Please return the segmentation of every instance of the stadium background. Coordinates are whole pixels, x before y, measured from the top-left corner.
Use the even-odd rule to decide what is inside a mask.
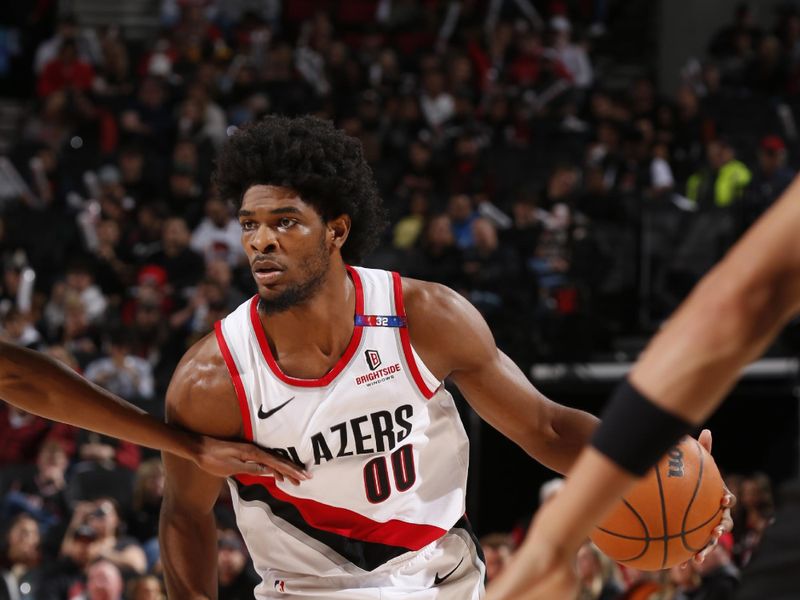
[[[180,353],[253,289],[237,247],[238,225],[214,194],[210,179],[215,151],[237,127],[268,112],[324,115],[362,141],[391,218],[381,246],[365,264],[450,284],[482,311],[502,347],[550,398],[596,413],[644,344],[701,275],[786,186],[798,166],[797,129],[800,83],[800,11],[791,1],[734,5],[727,1],[487,0],[155,1],[43,0],[5,4],[0,13],[0,336],[51,354],[158,416],[166,383]],[[766,473],[775,487],[798,473],[797,327],[794,323],[746,376],[712,422],[716,460],[728,474]],[[66,504],[53,511],[50,537],[71,519],[69,503],[104,492],[130,500],[137,470],[153,454],[24,418],[3,407],[0,416],[0,476],[3,531],[37,494],[21,485],[31,478],[37,453],[46,441],[62,441],[68,452]],[[462,401],[462,415],[473,442],[469,513],[479,533],[518,531],[538,504],[539,484],[553,476],[476,418]],[[102,488],[113,472],[113,489]]]

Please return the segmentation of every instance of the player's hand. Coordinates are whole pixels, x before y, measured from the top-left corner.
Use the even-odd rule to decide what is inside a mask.
[[[193,461],[202,469],[216,476],[225,477],[237,474],[246,474],[266,476],[273,476],[277,481],[281,482],[287,479],[296,486],[302,481],[310,479],[311,475],[304,469],[288,460],[265,451],[250,443],[228,442],[205,436],[201,436],[192,457]]]
[[[694,556],[692,560],[698,564],[702,563],[707,555],[717,544],[720,537],[733,529],[733,522],[731,514],[731,507],[736,503],[736,498],[726,486],[725,492],[721,500],[721,504],[724,508],[721,522],[713,531],[712,538],[704,548]],[[698,438],[699,443],[711,454],[712,446],[712,435],[709,429],[703,429]]]
[[[547,507],[545,505],[540,511],[525,539],[511,561],[496,579],[488,585],[486,600],[547,600],[576,598],[579,587],[574,564],[575,555],[558,551],[541,533],[537,524],[546,518]]]

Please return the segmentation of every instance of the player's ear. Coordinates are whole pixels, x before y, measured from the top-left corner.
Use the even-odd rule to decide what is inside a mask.
[[[341,250],[341,249],[348,237],[351,225],[350,215],[343,214],[327,221],[327,233],[330,243],[337,248]]]

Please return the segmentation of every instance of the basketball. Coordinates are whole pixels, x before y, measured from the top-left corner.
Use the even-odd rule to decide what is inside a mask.
[[[686,436],[677,446],[673,447],[623,499],[594,532],[591,539],[606,555],[622,564],[643,570],[656,570],[665,569],[688,560],[705,546],[721,521],[723,509],[721,502],[724,492],[724,483],[713,459],[697,440]]]

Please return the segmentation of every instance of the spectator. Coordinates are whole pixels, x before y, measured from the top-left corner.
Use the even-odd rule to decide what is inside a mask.
[[[109,498],[101,498],[92,502],[81,502],[77,504],[72,519],[64,537],[62,548],[62,555],[70,557],[80,565],[85,566],[99,559],[109,561],[124,574],[132,575],[144,573],[147,565],[145,554],[136,541],[119,533],[122,524],[114,501]],[[89,545],[83,546],[87,540]]]
[[[394,247],[402,250],[406,250],[414,246],[419,238],[424,227],[429,209],[429,199],[425,193],[418,191],[412,194],[409,203],[409,214],[398,221],[393,230],[393,243]]]
[[[419,100],[422,114],[430,127],[435,131],[440,131],[445,124],[455,114],[455,102],[453,97],[446,89],[446,81],[443,73],[438,67],[434,67],[423,74],[422,92]]]
[[[86,369],[85,376],[89,380],[136,405],[147,409],[154,397],[154,384],[151,364],[143,359],[132,354],[133,342],[133,333],[129,330],[119,329],[111,332],[106,342],[107,356],[99,358],[89,364]]]
[[[73,436],[71,428],[62,424],[56,424],[11,406],[4,402],[0,402],[0,467],[34,462],[44,441],[49,438],[55,440],[70,440]]]
[[[122,600],[123,584],[122,576],[119,569],[114,562],[104,559],[98,559],[89,566],[87,570],[87,580],[85,600]]]
[[[54,93],[64,90],[68,92],[88,92],[91,88],[94,76],[94,72],[91,65],[81,60],[78,55],[77,43],[71,39],[65,39],[61,44],[57,57],[46,64],[41,73],[37,85],[38,96],[46,97]]]
[[[517,272],[513,255],[509,248],[500,244],[495,226],[487,219],[480,217],[472,222],[473,247],[466,250],[464,256],[463,270],[471,302],[488,318],[503,309],[508,298],[511,294]]]
[[[36,600],[77,600],[86,588],[85,569],[97,555],[94,543],[97,538],[96,531],[82,523],[89,505],[78,504],[75,509],[71,523],[62,542],[57,558],[42,565],[39,590]]]
[[[15,308],[10,308],[2,318],[2,327],[0,327],[0,336],[17,345],[33,349],[39,349],[43,340],[41,335],[31,322],[29,316],[21,312]]]
[[[141,146],[130,143],[120,148],[117,166],[120,172],[121,183],[127,193],[140,205],[150,203],[159,195],[159,187],[156,173],[158,166],[150,164]]]
[[[147,77],[140,83],[136,97],[120,116],[120,131],[126,141],[137,142],[161,155],[166,155],[170,138],[174,128],[173,120],[168,103],[168,93],[164,83],[156,77]]]
[[[19,511],[24,511],[37,521],[38,525],[45,531],[50,527],[60,524],[69,517],[69,512],[66,485],[66,475],[69,459],[63,445],[54,439],[44,441],[39,451],[35,465],[27,465],[11,480],[2,503],[2,516],[4,521]]]
[[[51,331],[60,326],[66,327],[67,314],[72,309],[72,316],[77,316],[76,312],[80,311],[87,324],[96,323],[103,317],[107,306],[107,301],[100,289],[95,283],[94,272],[88,262],[81,260],[72,262],[67,268],[64,281],[58,283],[51,300],[45,309],[45,317]]]
[[[756,55],[747,67],[744,76],[747,87],[770,96],[777,96],[786,91],[789,67],[787,59],[782,49],[780,40],[775,35],[766,35],[759,41]]]
[[[202,215],[203,197],[203,191],[199,183],[197,169],[185,163],[176,163],[173,167],[168,179],[168,195],[167,200],[171,212],[176,215],[180,215],[186,222],[188,227],[196,227],[200,221]]]
[[[498,576],[511,559],[513,552],[513,543],[510,535],[499,533],[493,533],[485,536],[480,539],[480,544],[484,552],[484,560],[486,567],[486,579],[489,583]]]
[[[160,569],[161,562],[160,547],[158,537],[158,522],[163,494],[164,477],[163,468],[159,459],[154,458],[142,464],[137,474],[136,480],[134,485],[132,509],[127,520],[128,532],[138,540],[145,554],[147,562],[147,573]]]
[[[723,540],[712,549],[702,564],[696,564],[690,561],[684,565],[673,567],[670,571],[670,578],[677,589],[674,600],[720,600],[734,598],[739,582],[739,570],[732,564],[729,548]]]
[[[745,214],[742,229],[746,228],[758,218],[784,191],[794,177],[795,171],[787,166],[787,153],[785,143],[778,135],[770,135],[762,138],[759,143],[758,160],[758,166],[746,191],[745,198]]]
[[[37,594],[38,582],[35,570],[41,559],[41,539],[38,523],[30,516],[23,512],[7,522],[0,547],[0,600],[33,600],[38,598]]]
[[[234,274],[228,262],[224,260],[217,259],[208,261],[206,265],[206,280],[219,287],[220,297],[230,312],[240,305],[247,297],[233,281]],[[247,270],[245,288],[249,290],[252,286],[251,283],[249,270]]]
[[[614,600],[620,597],[624,589],[619,578],[619,574],[614,562],[607,557],[593,544],[587,541],[580,548],[577,555],[577,571],[581,589],[578,600]]]
[[[64,41],[71,40],[75,42],[80,60],[86,63],[93,64],[98,62],[98,50],[95,37],[91,30],[81,30],[73,14],[64,14],[58,20],[56,31],[54,35],[40,44],[36,51],[34,61],[34,69],[37,74],[42,72],[46,65],[57,58]]]
[[[217,259],[222,259],[228,262],[231,268],[236,268],[247,261],[241,247],[241,228],[237,220],[232,216],[230,207],[223,201],[217,197],[211,197],[205,203],[205,217],[193,232],[191,239],[191,249],[204,256],[207,263]]]
[[[750,182],[752,176],[747,166],[736,158],[736,152],[733,146],[728,140],[721,138],[708,143],[706,148],[707,166],[690,177],[686,185],[686,195],[691,200],[702,210],[729,207],[742,196],[743,191]]]
[[[162,249],[152,257],[152,263],[161,267],[166,271],[169,284],[173,292],[172,295],[175,300],[180,299],[185,289],[196,284],[204,273],[204,265],[203,258],[190,248],[190,234],[186,221],[180,217],[170,217],[164,223],[162,234]]]
[[[462,252],[456,244],[451,221],[448,216],[443,214],[432,217],[427,224],[418,248],[409,261],[410,271],[413,276],[447,285],[455,289],[463,289],[464,279],[461,272]]]
[[[253,595],[253,589],[259,584],[260,579],[253,570],[238,532],[234,530],[224,530],[219,532],[218,549],[219,600],[249,600]]]
[[[471,247],[474,243],[472,223],[477,217],[473,204],[472,198],[466,194],[455,194],[450,197],[448,204],[447,214],[450,219],[452,229],[456,244],[459,248],[464,249]]]
[[[772,523],[775,511],[775,506],[770,479],[763,473],[756,473],[742,480],[740,501],[741,507],[741,518],[734,523],[733,537],[735,542],[732,552],[738,566],[745,567],[750,561],[754,552],[759,544],[765,528]]]
[[[152,575],[144,575],[136,578],[130,581],[127,587],[126,600],[166,600],[166,597],[163,585],[160,579]]]
[[[578,88],[584,90],[592,86],[593,79],[593,69],[586,49],[583,45],[574,43],[571,39],[572,25],[566,17],[559,15],[552,18],[549,24],[553,35],[552,45],[558,59],[568,72],[574,85]]]

